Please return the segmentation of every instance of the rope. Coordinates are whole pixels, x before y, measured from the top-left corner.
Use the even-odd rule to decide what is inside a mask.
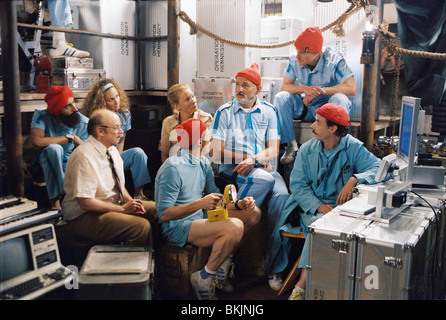
[[[294,40],[292,40],[275,44],[255,44],[232,40],[218,35],[204,28],[192,20],[185,11],[180,11],[178,17],[191,27],[190,34],[193,35],[199,31],[208,36],[227,43],[235,45],[247,47],[268,49],[277,48],[288,46],[294,43]],[[423,58],[427,58],[441,60],[446,60],[446,53],[425,52],[421,51],[406,49],[402,48],[398,45],[387,38],[396,38],[396,36],[391,34],[388,30],[388,23],[384,23],[379,26],[378,33],[391,54],[408,55]],[[336,35],[342,37],[346,35],[343,26],[344,22],[352,15],[359,11],[366,6],[366,2],[359,0],[352,0],[352,3],[347,10],[343,13],[335,20],[320,30],[324,32],[331,29]]]
[[[380,36],[388,50],[390,54],[407,55],[423,58],[427,58],[439,60],[446,60],[446,53],[427,52],[401,48],[401,47],[394,42],[390,41],[389,38],[397,38],[395,35],[388,31],[388,23],[384,23],[379,26],[378,32]]]
[[[256,44],[237,41],[226,38],[218,35],[204,28],[198,24],[193,21],[184,11],[179,11],[178,17],[185,22],[191,27],[190,34],[193,35],[199,31],[209,36],[218,40],[223,41],[227,43],[240,46],[256,48],[263,48],[267,49],[285,47],[283,46],[288,46],[294,43],[294,40],[292,40],[275,44]],[[345,34],[342,25],[351,15],[359,11],[362,7],[352,3],[349,8],[334,21],[321,29],[322,32],[324,32],[332,28],[333,28],[333,32],[340,36],[344,36]]]

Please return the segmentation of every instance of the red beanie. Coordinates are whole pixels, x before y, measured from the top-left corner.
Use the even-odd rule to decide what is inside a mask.
[[[255,84],[257,85],[261,85],[261,76],[259,72],[259,68],[257,63],[254,63],[250,66],[252,67],[247,67],[243,69],[236,74],[236,78],[239,77],[243,77],[251,81]]]
[[[333,103],[328,103],[315,110],[315,112],[326,119],[332,122],[343,126],[348,127],[350,123],[350,118],[348,113],[344,108],[337,104]]]
[[[308,27],[303,31],[299,34],[294,43],[296,49],[304,52],[308,52],[317,53],[322,51],[323,37],[321,31],[318,27]]]
[[[47,104],[47,111],[54,115],[59,115],[68,103],[69,97],[73,97],[73,92],[69,87],[65,86],[54,86],[50,88],[45,96],[45,101]]]
[[[192,118],[185,121],[180,124],[175,128],[177,135],[177,140],[179,144],[182,148],[187,148],[196,143],[200,139],[207,127],[205,123],[201,119]]]

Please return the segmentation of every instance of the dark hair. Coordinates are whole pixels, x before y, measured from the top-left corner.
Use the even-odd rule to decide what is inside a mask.
[[[337,127],[337,129],[335,133],[337,136],[342,138],[343,137],[347,135],[349,131],[349,127],[343,126],[334,122],[330,121],[331,120],[326,119],[327,126],[332,127],[330,126],[336,125]]]

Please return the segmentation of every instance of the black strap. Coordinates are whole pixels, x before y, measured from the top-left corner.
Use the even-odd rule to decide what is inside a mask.
[[[295,120],[301,120],[305,119],[306,116],[308,112],[308,108],[304,103],[303,105],[303,109],[301,115]]]

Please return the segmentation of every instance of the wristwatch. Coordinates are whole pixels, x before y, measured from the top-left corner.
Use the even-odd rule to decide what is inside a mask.
[[[64,136],[68,139],[68,143],[72,143],[74,138],[74,135],[72,134],[67,134]]]

